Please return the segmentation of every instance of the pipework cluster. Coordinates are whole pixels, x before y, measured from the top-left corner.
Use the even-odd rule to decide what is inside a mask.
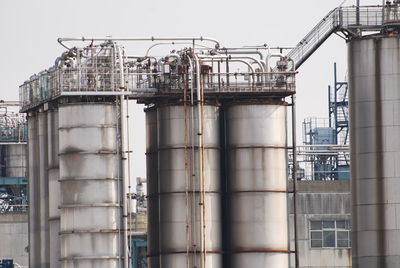
[[[13,113],[8,112],[6,107],[0,107],[0,142],[26,142],[27,134],[27,128],[25,116],[23,114]]]
[[[84,39],[79,41],[91,41],[90,45],[83,47],[68,47],[63,42],[76,39],[61,39],[60,43],[69,49],[57,58],[54,65],[48,69],[32,76],[20,86],[20,99],[23,111],[60,96],[83,95],[130,95],[141,98],[162,94],[180,94],[187,90],[196,91],[199,87],[205,94],[244,93],[283,92],[295,92],[295,77],[294,62],[289,58],[278,53],[273,54],[269,46],[232,48],[220,47],[219,42],[215,42],[215,46],[205,46],[198,44],[212,39],[203,38],[193,39],[193,43],[177,42],[178,38],[164,39],[168,40],[176,40],[169,43],[155,43],[142,55],[128,55],[123,47],[115,41],[139,41],[143,39],[131,38],[127,39],[115,38],[105,39],[100,44],[94,44],[95,39]],[[168,54],[161,57],[150,54],[150,50],[157,45],[169,45],[176,49],[170,49]],[[153,38],[147,41],[164,40]]]

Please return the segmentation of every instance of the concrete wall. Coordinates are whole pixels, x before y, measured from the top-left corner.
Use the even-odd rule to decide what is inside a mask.
[[[300,267],[327,268],[343,268],[351,267],[351,250],[347,248],[338,249],[336,248],[311,248],[310,244],[309,225],[310,220],[350,220],[351,216],[351,206],[350,181],[299,181],[297,185],[297,215],[298,237],[298,247]],[[293,196],[290,196],[289,202],[290,220],[290,227],[291,249],[294,249]],[[291,267],[294,267],[294,254],[291,255]],[[288,187],[292,188],[292,184]]]
[[[13,259],[14,261],[22,266],[28,267],[28,253],[27,249],[28,245],[28,217],[27,213],[10,213],[6,214],[0,214],[0,259]]]

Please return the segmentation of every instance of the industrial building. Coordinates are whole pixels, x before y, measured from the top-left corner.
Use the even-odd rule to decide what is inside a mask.
[[[14,263],[24,266],[28,265],[28,217],[27,213],[28,209],[27,177],[26,148],[26,141],[27,133],[25,116],[18,113],[18,102],[7,102],[1,101],[0,104],[0,200],[0,264],[2,260],[13,260]]]
[[[146,105],[147,217],[147,265],[152,268],[193,267],[209,268],[278,267],[320,267],[391,268],[400,267],[400,221],[396,213],[399,209],[397,160],[400,150],[396,137],[399,127],[398,109],[399,57],[399,7],[397,3],[378,6],[338,7],[325,16],[295,48],[284,54],[281,47],[226,47],[213,38],[156,38],[59,38],[59,43],[67,49],[56,61],[54,66],[33,76],[20,87],[22,110],[28,117],[29,207],[29,267],[131,267],[134,257],[144,253],[130,250],[145,241],[133,240],[144,236],[132,230],[131,208],[133,195],[128,190],[131,151],[129,147],[128,100],[135,100]],[[329,125],[323,126],[306,119],[304,126],[305,145],[296,145],[296,76],[298,69],[333,32],[347,40],[349,55],[349,73],[348,98],[346,85],[336,81],[329,95]],[[122,45],[136,42],[151,42],[151,47],[142,55],[128,55]],[[165,42],[173,47],[162,57],[151,55],[150,49]],[[351,146],[350,161],[345,149],[350,136]],[[351,182],[352,210],[349,208]],[[351,166],[351,180],[347,173]]]

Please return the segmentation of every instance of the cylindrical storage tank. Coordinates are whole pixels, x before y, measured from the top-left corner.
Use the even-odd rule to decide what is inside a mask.
[[[122,185],[119,180],[121,176],[119,156],[117,106],[112,103],[78,103],[59,106],[59,143],[61,206],[61,225],[60,229],[61,253],[61,268],[111,268],[122,267],[123,263],[121,259],[123,252],[121,245],[123,240],[121,226],[121,210],[119,194]]]
[[[60,227],[60,194],[61,196],[59,178],[59,156],[58,158],[59,150],[58,127],[58,110],[49,110],[47,113],[48,117],[47,121],[48,123],[47,127],[48,143],[48,164],[49,196],[49,225],[50,263],[50,267],[60,267],[60,241],[59,237]]]
[[[40,221],[41,229],[40,233],[41,239],[41,267],[49,267],[50,259],[49,250],[50,252],[49,235],[49,191],[48,168],[48,153],[47,148],[48,144],[47,137],[47,112],[42,111],[38,113],[38,136],[39,140],[38,144],[39,148],[39,183],[40,193],[39,197],[40,201]]]
[[[28,116],[28,161],[29,165],[28,172],[28,187],[29,209],[29,267],[34,268],[41,268],[41,248],[40,225],[40,199],[39,176],[39,151],[38,122],[38,118],[36,114]]]
[[[26,173],[26,144],[11,144],[6,146],[5,163],[6,173],[6,177],[16,177],[25,178],[27,174]]]
[[[372,36],[351,40],[348,44],[349,65],[350,113],[352,202],[352,245],[353,267],[358,268],[394,268],[400,267],[400,219],[399,215],[400,209],[399,181],[400,177],[399,161],[400,151],[400,89],[400,41],[398,36]]]
[[[197,106],[192,113],[190,108],[183,105],[166,105],[158,107],[158,164],[160,219],[160,260],[162,268],[191,267],[202,267],[200,263],[205,255],[205,268],[222,268],[222,237],[220,201],[220,167],[219,120],[218,107],[211,105],[204,105],[202,116],[203,130],[199,130]],[[203,154],[204,204],[200,204],[200,183],[199,134],[203,138]],[[204,234],[205,252],[201,252],[201,212],[204,216]],[[193,143],[194,151],[190,150]],[[193,120],[189,120],[193,114]]]
[[[158,179],[158,158],[157,125],[157,111],[154,107],[146,109],[146,155],[147,177],[147,215],[148,219],[147,224],[147,246],[148,264],[149,268],[160,268],[159,255],[159,216]]]
[[[231,103],[226,106],[227,176],[230,215],[227,224],[229,224],[229,247],[230,256],[228,265],[232,268],[241,268],[245,267],[260,268],[272,267],[277,268],[288,268],[289,252],[287,198],[287,144],[286,107],[285,103]]]

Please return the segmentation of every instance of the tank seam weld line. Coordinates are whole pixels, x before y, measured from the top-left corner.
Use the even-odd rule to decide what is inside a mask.
[[[65,181],[85,181],[100,180],[104,180],[117,181],[121,179],[117,178],[94,178],[74,177],[72,178],[64,177],[57,180],[58,181],[60,182]]]
[[[228,194],[243,193],[290,193],[289,191],[285,190],[239,190],[237,191],[228,191]]]
[[[226,254],[245,253],[287,253],[285,254],[295,253],[294,251],[290,250],[270,250],[266,249],[266,250],[261,249],[259,250],[248,250],[228,251],[205,251],[205,253],[212,254],[212,253],[217,254],[221,254],[228,253]],[[162,252],[158,252],[158,254],[148,254],[147,257],[156,257],[159,255],[167,255],[176,254],[197,253],[201,253],[200,249],[199,251],[188,251],[190,252],[184,251],[176,251]]]
[[[90,128],[96,129],[101,128],[116,128],[116,125],[108,124],[100,124],[96,125],[81,125],[77,126],[63,127],[59,127],[58,130],[68,130],[73,129]]]
[[[186,191],[175,191],[171,192],[163,192],[152,194],[147,195],[147,197],[151,198],[156,197],[161,195],[176,194],[185,194],[188,192]],[[189,194],[195,193],[196,194],[203,192],[207,194],[207,193],[216,194],[224,193],[221,191],[200,191],[196,190],[198,191],[188,191]]]
[[[270,145],[272,146],[229,146],[228,145],[227,150],[244,149],[292,149],[292,147],[288,146],[276,146]]]
[[[60,231],[59,234],[62,235],[76,234],[85,233],[118,233],[119,231],[119,229],[104,229],[102,230],[82,230],[64,231]]]
[[[168,150],[181,149],[198,149],[201,147],[197,146],[177,146],[175,147],[157,147],[159,148],[155,151],[147,151],[146,154],[156,153],[156,152]],[[203,146],[200,148],[209,149],[213,149],[220,150],[221,148],[222,147],[214,146]]]
[[[117,152],[115,151],[108,151],[104,150],[104,151],[91,152],[85,151],[77,151],[63,152],[59,153],[58,156],[71,155],[75,154],[90,155],[108,154],[115,154],[116,156]]]
[[[74,204],[66,205],[68,204],[62,205],[60,205],[59,208],[71,208],[88,207],[120,207],[120,205],[118,204],[110,204],[105,203],[101,204],[86,204],[88,205],[82,204]]]
[[[61,261],[76,260],[87,260],[104,259],[119,259],[123,257],[119,256],[87,256],[83,257],[77,256],[72,256],[70,257],[66,257],[60,258]]]

